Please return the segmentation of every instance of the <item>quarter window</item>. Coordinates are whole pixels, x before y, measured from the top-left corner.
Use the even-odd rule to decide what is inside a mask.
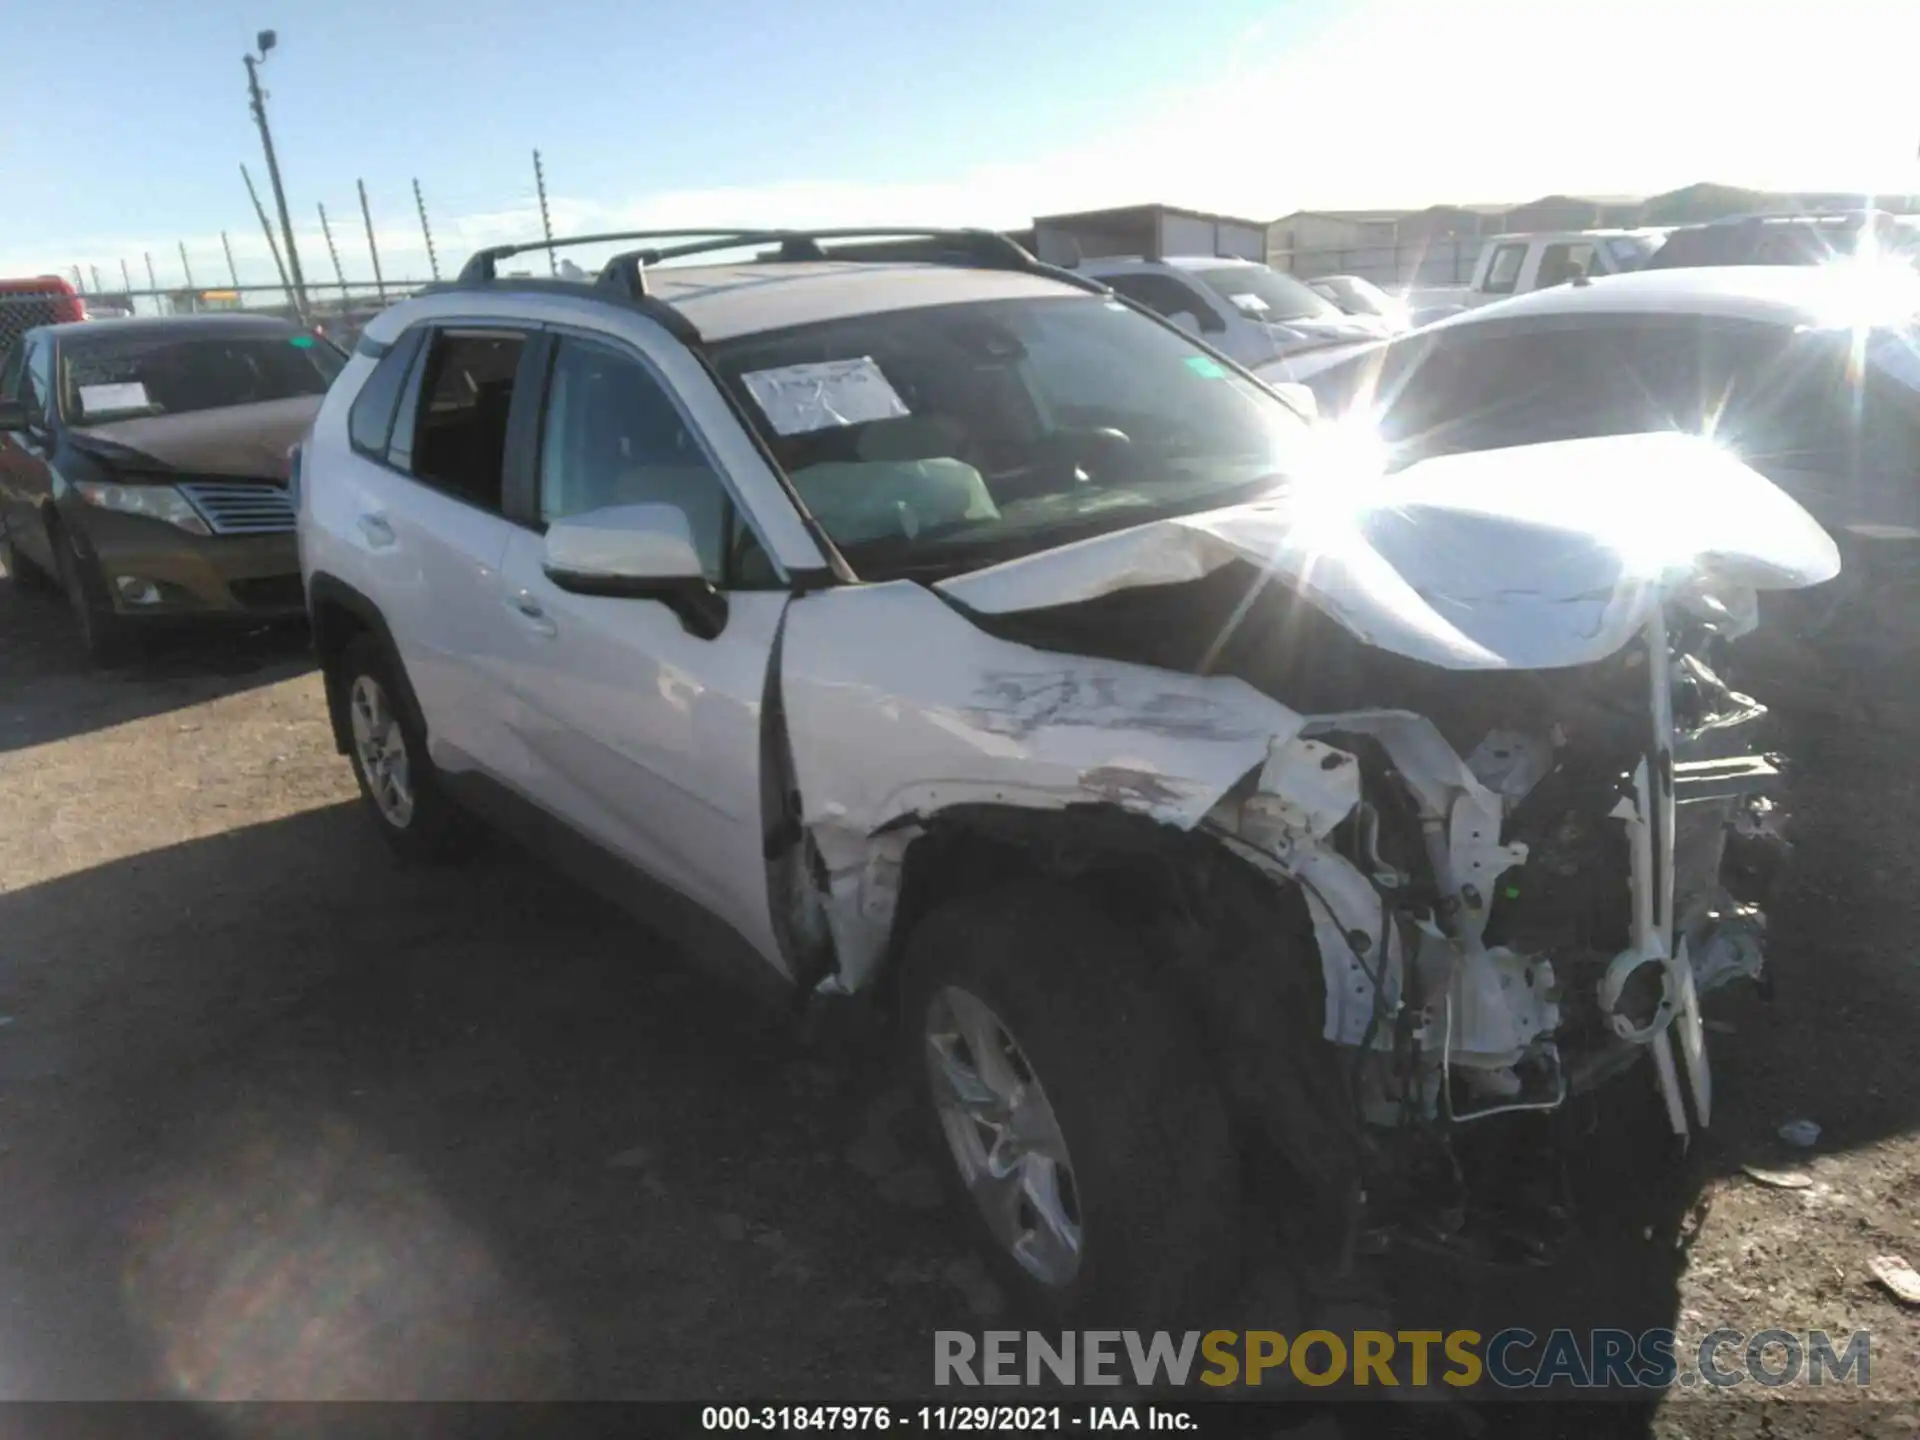
[[[373,459],[385,461],[403,387],[419,350],[424,331],[416,329],[405,333],[379,362],[363,384],[349,411],[350,442],[355,450]]]

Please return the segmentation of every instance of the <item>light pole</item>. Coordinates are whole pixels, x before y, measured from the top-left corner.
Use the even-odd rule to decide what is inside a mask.
[[[264,103],[264,96],[258,80],[258,67],[277,43],[276,32],[270,29],[257,32],[258,54],[249,53],[243,58],[247,71],[252,114],[260,131],[270,182],[274,195],[284,242],[296,309],[303,320],[307,313],[307,299],[288,209]]]

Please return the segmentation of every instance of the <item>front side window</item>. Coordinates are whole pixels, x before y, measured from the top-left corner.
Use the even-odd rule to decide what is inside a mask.
[[[984,301],[878,313],[717,342],[714,363],[793,481],[801,499],[860,574],[868,578],[960,571],[1101,532],[1248,499],[1278,487],[1304,456],[1308,427],[1279,397],[1122,304],[1090,296]]]
[[[324,394],[344,363],[339,351],[312,333],[292,332],[284,334],[227,336],[209,334],[161,335],[75,335],[62,342],[60,396],[63,415],[71,424],[105,423],[119,419],[195,412]]]
[[[517,332],[447,330],[433,335],[421,371],[420,382],[411,389],[395,422],[389,461],[424,482],[470,504],[498,512],[502,507],[507,427],[525,338]]]
[[[1341,309],[1299,280],[1261,265],[1243,265],[1193,271],[1194,277],[1246,317],[1265,323],[1282,324],[1305,319],[1338,319]]]
[[[540,517],[546,522],[610,507],[657,503],[673,505],[685,514],[708,578],[718,585],[725,580],[725,550],[731,509],[723,483],[678,407],[653,375],[636,358],[600,345],[571,338],[562,340],[553,366],[542,433],[539,490]]]
[[[1538,269],[1537,288],[1545,288],[1564,283],[1578,275],[1589,275],[1594,268],[1594,247],[1587,243],[1560,242],[1544,247]]]

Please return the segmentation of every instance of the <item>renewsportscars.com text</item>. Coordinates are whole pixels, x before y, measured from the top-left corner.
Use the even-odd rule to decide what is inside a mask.
[[[1138,1332],[1134,1331],[934,1333],[934,1381],[939,1386],[1102,1385],[1226,1387],[1272,1385],[1418,1387],[1436,1383],[1465,1389],[1485,1382],[1504,1389],[1557,1387],[1655,1389],[1756,1385],[1869,1385],[1872,1337],[1862,1330],[1836,1341],[1825,1331],[1717,1329],[1683,1350],[1672,1330],[1554,1330],[1543,1336],[1515,1327],[1486,1336],[1472,1330],[1306,1331],[1290,1336],[1278,1331]]]

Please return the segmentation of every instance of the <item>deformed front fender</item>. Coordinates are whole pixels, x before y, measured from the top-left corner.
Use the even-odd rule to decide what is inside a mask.
[[[827,920],[832,930],[841,986],[856,991],[870,980],[889,940],[900,862],[916,822],[957,804],[994,804],[1044,809],[1107,804],[1185,830],[1194,828],[1236,784],[1266,763],[1271,748],[1298,735],[1304,718],[1236,678],[1191,676],[1139,665],[1045,651],[988,635],[923,586],[903,581],[820,591],[797,599],[789,612],[781,664],[783,697],[803,826],[815,845],[827,876]]]

